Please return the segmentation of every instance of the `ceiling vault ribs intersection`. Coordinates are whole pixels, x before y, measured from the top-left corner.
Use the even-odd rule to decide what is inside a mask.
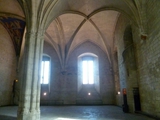
[[[60,57],[62,66],[62,69],[65,69],[65,64],[71,53],[74,49],[82,43],[88,40],[97,45],[107,54],[108,58],[111,62],[111,53],[113,49],[114,35],[115,27],[118,20],[118,15],[122,14],[131,21],[131,23],[140,28],[143,33],[146,33],[145,29],[146,25],[145,21],[146,15],[140,12],[144,9],[145,1],[131,0],[92,0],[54,0],[43,1],[29,0],[18,0],[22,7],[24,11],[28,30],[31,30],[31,28],[43,29],[47,28],[45,40],[50,43],[55,44],[53,48],[56,48],[57,53]],[[55,25],[53,24],[58,24],[58,28],[56,32]],[[78,35],[81,38],[77,38]],[[90,27],[92,28],[87,28],[87,26]],[[68,16],[70,17],[65,17]],[[51,26],[52,23],[52,27]]]
[[[101,46],[104,46],[105,49],[104,50],[106,53],[110,62],[111,62],[111,58],[109,53],[108,50],[112,45],[109,45],[109,44],[108,40],[105,40],[105,34],[103,34],[99,28],[100,27],[102,26],[97,26],[95,22],[92,20],[92,16],[93,16],[101,12],[106,10],[110,10],[114,8],[110,8],[104,7],[102,8],[100,8],[95,10],[88,15],[88,16],[83,13],[79,11],[72,10],[68,11],[65,12],[68,13],[66,12],[70,13],[69,12],[72,14],[76,14],[80,15],[84,17],[82,21],[78,26],[77,24],[77,30],[76,28],[73,34],[72,34],[68,43],[66,44],[65,49],[59,51],[63,52],[58,54],[60,54],[64,55],[64,53],[66,57],[64,58],[65,57],[61,58],[64,59],[61,61],[66,61],[67,64],[67,61],[69,57],[69,56],[74,49],[74,44],[75,44],[74,40],[75,42],[75,37],[79,32],[79,31],[83,26],[86,22],[87,21],[89,21],[94,27],[99,35],[101,36],[103,45]],[[114,17],[116,18],[112,18],[114,19],[118,19],[118,17]],[[65,34],[64,32],[62,36],[65,36]],[[115,27],[116,26],[113,26],[114,28],[111,29],[115,29]],[[58,17],[61,18],[61,16],[64,16],[62,15]],[[75,17],[71,18],[71,19],[75,19],[73,18]],[[117,20],[114,21],[117,22]],[[77,45],[75,45],[75,46],[79,46]],[[64,47],[63,45],[62,49]],[[119,11],[121,10],[116,10]],[[63,14],[65,15],[64,12]],[[109,15],[108,17],[110,17]],[[131,16],[130,18],[132,18]],[[103,20],[103,17],[102,18]],[[112,40],[113,42],[113,39]]]
[[[105,40],[101,32],[94,22],[90,19],[88,19],[88,20],[94,27],[95,28],[102,39],[103,41],[102,40],[104,47],[105,45],[105,50],[104,50],[106,53],[110,62],[111,62],[110,56],[109,55],[107,47],[108,48],[109,47],[105,41]],[[70,49],[68,50],[67,59],[68,61],[69,54],[74,50],[71,50],[72,46],[73,43],[74,45],[73,41],[76,35],[81,28],[87,20],[86,19],[84,19],[81,23],[79,27],[76,29],[75,34],[73,34],[69,42],[71,43],[69,46]],[[67,62],[67,61],[66,60],[66,62]]]
[[[89,21],[92,25],[97,31],[97,33],[101,36],[103,45],[101,46],[104,46],[105,49],[104,50],[106,53],[110,62],[111,62],[111,58],[108,51],[109,47],[110,47],[108,42],[105,40],[104,36],[97,25],[94,22],[91,17],[95,15],[94,14],[87,16],[84,15],[84,14],[80,14],[84,17],[82,21],[75,30],[73,34],[72,34],[70,39],[68,43],[67,43],[65,47],[66,47],[64,51],[64,49],[62,50],[63,49],[59,50],[64,53],[59,53],[57,54],[61,54],[64,55],[65,53],[66,58],[65,56],[66,60],[65,58],[66,63],[68,59],[70,54],[73,50],[72,51],[73,47],[72,47],[73,45],[71,44],[74,44],[74,39],[75,37],[78,33],[81,28],[86,22],[87,21]],[[64,36],[65,33],[64,33],[62,34],[60,35],[63,36]],[[61,16],[58,17],[61,18]],[[63,60],[64,58],[64,57],[62,58]],[[78,13],[80,12],[75,12]],[[98,14],[97,12],[96,14]],[[62,25],[61,27],[63,27]],[[114,25],[113,27],[115,27]],[[118,15],[118,12],[117,13]],[[117,20],[117,17],[116,18]]]

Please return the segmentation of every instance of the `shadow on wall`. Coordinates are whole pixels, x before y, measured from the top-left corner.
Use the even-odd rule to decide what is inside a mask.
[[[0,120],[17,120],[17,118],[15,117],[10,116],[0,115]]]

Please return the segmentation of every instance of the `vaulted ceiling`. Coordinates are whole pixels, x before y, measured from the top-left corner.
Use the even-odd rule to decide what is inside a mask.
[[[29,26],[31,22],[38,22],[41,24],[43,24],[46,29],[45,35],[44,39],[53,46],[61,60],[65,61],[76,47],[87,41],[89,41],[95,44],[101,48],[106,54],[111,61],[110,53],[113,49],[114,41],[114,35],[115,29],[118,19],[118,17],[122,14],[132,21],[135,25],[140,26],[141,23],[140,18],[140,12],[137,11],[140,9],[140,2],[135,0],[48,0],[44,1],[38,0],[0,0],[0,13],[10,14],[19,16],[26,19],[27,25]],[[37,19],[38,21],[34,18],[34,15],[38,17]]]
[[[54,44],[55,50],[56,48],[56,44],[61,46],[66,45],[68,49],[68,54],[73,51],[76,47],[83,43],[87,41],[89,41],[95,44],[101,48],[107,54],[109,54],[108,51],[113,45],[114,34],[115,28],[117,21],[118,17],[120,13],[112,10],[107,10],[109,11],[102,11],[95,14],[88,19],[85,18],[85,17],[78,14],[69,13],[63,14],[58,17],[54,20],[51,23],[46,31],[45,36],[45,40],[52,44]]]
[[[65,56],[68,57],[75,48],[83,43],[87,41],[89,41],[97,45],[98,46],[105,52],[111,62],[111,52],[114,48],[113,49],[114,41],[114,33],[118,18],[120,14],[124,14],[126,16],[131,20],[134,22],[135,18],[132,16],[134,13],[132,9],[130,9],[130,6],[134,6],[135,2],[130,0],[127,2],[128,0],[59,0],[55,5],[53,11],[48,18],[48,21],[53,21],[51,22],[47,22],[51,24],[49,24],[45,34],[45,40],[53,45],[56,50],[56,51],[60,51],[58,46],[61,46],[61,51],[65,51],[63,49],[67,50],[67,52]]]

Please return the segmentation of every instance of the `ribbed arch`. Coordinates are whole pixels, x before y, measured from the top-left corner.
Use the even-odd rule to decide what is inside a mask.
[[[94,11],[90,14],[88,16],[81,12],[73,10],[70,10],[64,11],[59,14],[53,18],[52,18],[48,24],[46,24],[46,28],[48,28],[51,22],[56,18],[64,14],[76,14],[81,16],[85,18],[83,19],[89,19],[96,14],[100,12],[107,11],[108,10],[112,10],[118,12],[122,14],[124,14],[124,16],[125,16],[130,20],[137,26],[140,26],[138,25],[139,23],[136,19],[137,17],[136,16],[132,16],[128,14],[124,11],[118,8],[112,7],[104,7],[99,9],[98,9]]]

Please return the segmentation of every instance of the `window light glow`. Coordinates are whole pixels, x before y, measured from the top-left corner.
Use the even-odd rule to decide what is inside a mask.
[[[50,61],[42,61],[41,66],[41,84],[48,84],[49,82],[49,75],[50,69],[49,71]]]
[[[88,93],[89,97],[91,94],[92,93]]]
[[[46,96],[47,94],[45,91],[43,95]]]
[[[83,70],[83,84],[94,84],[93,73],[93,61],[91,60],[84,60],[82,64]]]

